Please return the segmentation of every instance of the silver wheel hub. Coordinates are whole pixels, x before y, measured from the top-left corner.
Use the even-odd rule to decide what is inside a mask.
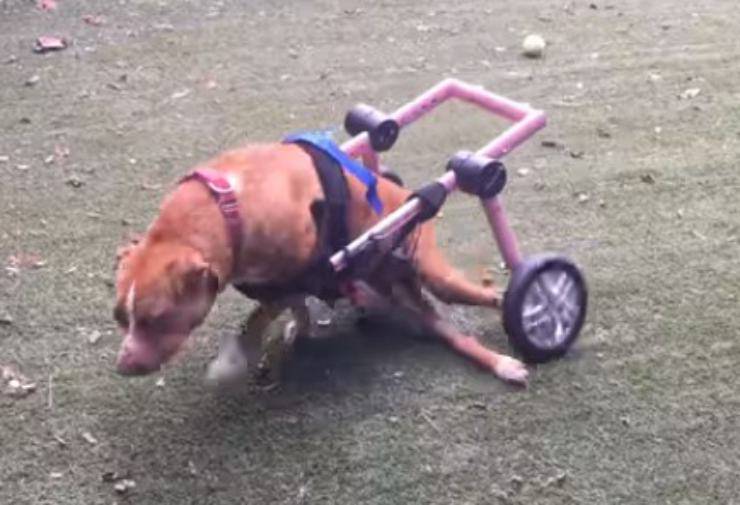
[[[540,348],[551,349],[560,345],[571,336],[583,308],[583,294],[578,284],[567,270],[556,267],[541,272],[529,285],[524,298],[522,318],[523,328],[528,338]]]

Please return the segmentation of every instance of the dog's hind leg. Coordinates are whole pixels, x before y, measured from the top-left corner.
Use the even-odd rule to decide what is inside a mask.
[[[466,278],[464,274],[452,266],[445,257],[437,245],[433,223],[426,223],[421,227],[415,254],[416,268],[425,287],[440,300],[449,304],[455,304],[481,306],[497,308],[501,307],[502,297],[497,288],[477,285]]]
[[[473,336],[466,335],[461,332],[439,314],[429,300],[425,298],[418,283],[413,282],[400,282],[393,285],[393,293],[392,298],[409,313],[418,318],[424,326],[437,335],[451,348],[462,355],[471,359],[484,368],[492,372],[498,377],[508,382],[525,385],[528,377],[528,372],[524,364],[514,358],[497,352],[484,346]]]

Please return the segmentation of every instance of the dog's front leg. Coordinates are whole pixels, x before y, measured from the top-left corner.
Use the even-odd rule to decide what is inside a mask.
[[[523,385],[527,382],[528,372],[523,363],[509,356],[497,352],[484,346],[473,336],[466,335],[461,332],[439,314],[430,301],[425,298],[418,283],[413,281],[394,283],[393,290],[393,299],[410,314],[421,320],[424,326],[437,335],[448,345],[457,352],[471,359],[484,368],[490,370],[498,377],[506,381]]]
[[[284,310],[285,306],[281,304],[259,304],[249,315],[241,333],[237,335],[231,334],[224,336],[221,342],[218,355],[209,365],[206,377],[207,382],[214,385],[224,385],[245,378],[250,365],[257,366],[262,356],[262,341],[265,330]]]

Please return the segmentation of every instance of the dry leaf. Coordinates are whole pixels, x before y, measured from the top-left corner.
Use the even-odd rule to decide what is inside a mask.
[[[46,52],[62,50],[67,48],[68,44],[67,40],[61,37],[51,36],[42,36],[37,38],[33,51],[37,53],[46,53]]]

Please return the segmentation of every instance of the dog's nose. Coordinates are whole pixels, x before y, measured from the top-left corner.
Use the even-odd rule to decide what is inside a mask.
[[[149,362],[139,359],[133,354],[123,350],[119,355],[116,361],[116,370],[118,374],[125,376],[141,376],[158,371],[160,367],[158,363],[154,362]]]
[[[148,374],[153,372],[157,369],[152,368],[140,363],[126,363],[119,361],[116,365],[116,369],[117,373],[123,376],[140,376]]]

